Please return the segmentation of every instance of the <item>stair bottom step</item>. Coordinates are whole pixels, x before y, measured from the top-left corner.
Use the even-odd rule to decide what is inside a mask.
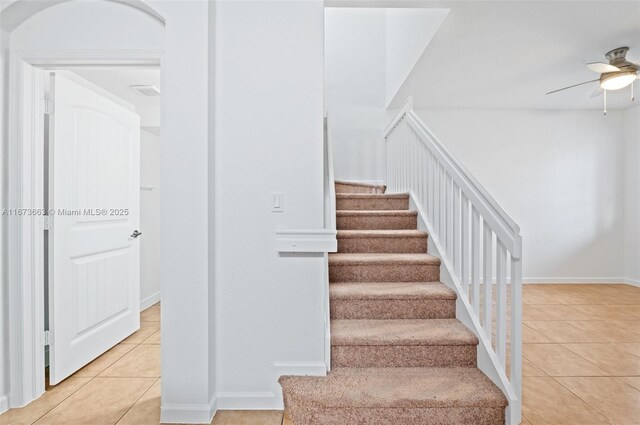
[[[475,367],[477,362],[477,349],[476,345],[440,346],[425,345],[421,346],[396,345],[386,346],[367,346],[363,345],[355,346],[342,345],[338,346],[334,345],[331,349],[331,359],[333,367],[371,368],[398,367],[402,368],[417,367]]]
[[[303,407],[288,409],[287,414],[295,425],[380,425],[494,425],[505,423],[505,413],[504,408],[488,407],[444,408],[343,408]],[[287,403],[285,396],[285,405],[292,403]]]

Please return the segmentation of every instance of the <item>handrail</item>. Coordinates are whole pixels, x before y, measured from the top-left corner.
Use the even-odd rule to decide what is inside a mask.
[[[489,193],[436,137],[414,112],[412,99],[408,98],[387,127],[384,134],[387,150],[387,185],[390,192],[409,192],[419,214],[421,228],[426,228],[430,236],[429,252],[442,258],[441,280],[451,286],[458,295],[458,316],[480,339],[478,365],[503,391],[508,398],[507,419],[509,424],[518,424],[521,416],[521,393],[522,362],[521,333],[522,311],[521,301],[522,287],[521,259],[522,243],[519,226],[515,222]],[[510,367],[507,366],[507,351],[510,351]],[[492,331],[494,320],[495,309],[495,337]]]

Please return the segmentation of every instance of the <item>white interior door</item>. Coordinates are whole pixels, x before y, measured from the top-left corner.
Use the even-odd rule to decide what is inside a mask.
[[[56,384],[100,355],[139,328],[139,239],[132,234],[139,229],[139,160],[140,142],[139,117],[133,111],[102,94],[89,85],[56,73],[51,79],[50,96],[54,102],[54,111],[50,121],[50,207],[55,213],[49,233],[49,284],[51,344],[50,349],[50,383]]]

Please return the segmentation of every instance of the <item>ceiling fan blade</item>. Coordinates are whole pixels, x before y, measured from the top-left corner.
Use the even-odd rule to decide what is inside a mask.
[[[619,71],[621,70],[617,67],[609,64],[595,62],[593,63],[587,63],[586,66],[591,70],[597,73],[606,73]]]
[[[587,84],[594,82],[599,81],[599,79],[596,79],[592,80],[584,82],[569,86],[561,88],[561,89],[554,90],[547,93],[545,94],[547,95],[555,93],[561,91],[569,89],[575,87]]]
[[[590,97],[593,98],[598,97],[602,95],[604,91],[605,90],[601,88],[603,87],[598,86],[591,95]]]

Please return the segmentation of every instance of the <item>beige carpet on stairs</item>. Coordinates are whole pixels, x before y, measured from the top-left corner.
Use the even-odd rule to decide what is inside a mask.
[[[428,234],[417,229],[417,212],[409,210],[409,196],[405,194],[385,194],[386,186],[336,181],[338,252],[329,256],[332,371],[325,377],[282,376],[279,380],[283,390],[286,414],[295,425],[404,425],[475,425],[504,424],[507,401],[503,394],[477,367],[477,337],[455,318],[456,293],[440,282],[440,260],[427,254]]]

